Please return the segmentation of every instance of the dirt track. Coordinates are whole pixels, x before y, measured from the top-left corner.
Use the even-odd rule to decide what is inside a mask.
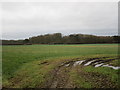
[[[80,87],[74,84],[74,82],[70,80],[70,76],[69,72],[74,69],[77,73],[76,73],[77,75],[82,77],[84,78],[86,82],[94,83],[95,85],[92,87],[97,88],[114,88],[118,86],[113,82],[110,81],[107,76],[98,74],[99,73],[92,73],[94,72],[89,73],[85,72],[82,70],[85,66],[85,64],[87,64],[86,66],[90,65],[94,67],[96,64],[97,62],[97,64],[111,62],[109,61],[116,60],[116,58],[114,59],[106,59],[107,58],[109,57],[103,57],[101,58],[93,58],[85,60],[83,61],[85,62],[77,62],[80,60],[74,61],[76,60],[67,61],[69,62],[62,63],[52,71],[51,71],[50,75],[52,76],[51,80],[47,80],[46,85],[45,87],[50,88],[82,88],[82,86]],[[101,60],[104,59],[105,59],[107,60]],[[92,63],[89,63],[90,62]]]

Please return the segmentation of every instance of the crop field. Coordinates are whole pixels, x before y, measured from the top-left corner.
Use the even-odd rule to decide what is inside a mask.
[[[2,46],[2,71],[3,75],[2,78],[3,88],[117,88],[119,87],[118,82],[119,84],[118,70],[119,72],[119,64],[118,60],[120,60],[118,56],[118,44],[82,44],[78,45],[10,45]]]

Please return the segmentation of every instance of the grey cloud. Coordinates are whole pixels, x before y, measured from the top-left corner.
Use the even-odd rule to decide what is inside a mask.
[[[60,32],[64,34],[77,33],[91,34],[100,35],[114,35],[118,33],[117,31],[118,27],[117,28],[118,22],[117,3],[94,3],[96,2],[84,3],[81,2],[77,3],[57,3],[53,2],[51,3],[4,3],[2,6],[3,16],[3,20],[2,24],[3,28],[2,33],[3,31],[3,39],[11,39],[28,38],[26,37],[42,34],[49,33]]]

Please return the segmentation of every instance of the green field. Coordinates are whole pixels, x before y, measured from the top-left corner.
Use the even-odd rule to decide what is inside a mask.
[[[109,59],[116,58],[118,55],[118,44],[83,44],[79,45],[21,45],[3,46],[2,49],[2,58],[3,72],[2,70],[3,76],[3,87],[8,87],[14,88],[12,87],[23,88],[32,88],[51,87],[62,87],[66,88],[68,87],[93,88],[97,79],[99,82],[98,81],[99,85],[95,87],[101,88],[103,83],[104,86],[106,84],[103,82],[107,80],[109,84],[108,84],[103,88],[108,87],[117,87],[118,79],[118,70],[116,70],[106,67],[101,67],[95,68],[91,66],[87,66],[83,68],[80,67],[82,66],[63,68],[59,69],[63,72],[57,74],[56,77],[52,77],[54,76],[54,71],[61,63],[79,59],[80,60],[91,58],[96,58],[106,57],[111,58]],[[59,75],[62,75],[65,81],[59,81],[59,85],[57,86],[56,86],[54,81],[53,85],[49,85],[51,80],[58,80]],[[110,63],[116,66],[117,66],[118,61],[116,60],[112,62],[110,62]],[[98,77],[102,78],[106,80],[98,80],[98,78]],[[66,85],[61,85],[67,82],[70,82]],[[81,69],[81,72],[79,69],[77,68],[82,68]],[[47,83],[49,86],[44,85]],[[93,74],[97,74],[94,77]],[[90,75],[88,74],[91,73]],[[105,78],[107,77],[108,79]]]

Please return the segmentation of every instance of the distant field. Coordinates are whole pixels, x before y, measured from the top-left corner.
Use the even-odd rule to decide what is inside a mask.
[[[118,55],[118,44],[83,44],[79,45],[21,45],[3,46],[2,49],[3,49],[2,53],[3,73],[3,87],[19,87],[17,88],[24,87],[24,88],[31,87],[49,87],[49,86],[45,86],[45,82],[48,82],[52,80],[53,78],[50,73],[55,70],[56,70],[55,67],[61,63],[73,60],[77,60],[78,57],[81,60],[91,58],[97,58],[106,57],[108,58],[104,60],[112,59],[116,58]],[[108,87],[113,87],[113,86],[117,87],[117,82],[118,84],[117,78],[117,74],[118,70],[114,70],[107,67],[100,67],[96,68],[96,69],[91,66],[88,66],[80,70],[87,71],[85,73],[76,69],[80,68],[82,67],[72,68],[59,68],[64,72],[62,73],[64,78],[65,72],[64,70],[68,71],[67,75],[70,77],[66,82],[71,82],[66,85],[62,86],[65,87],[84,87],[89,88],[94,87],[94,83],[95,83],[98,77],[101,78],[105,78],[106,76],[104,75],[109,75],[106,77],[112,78],[112,80],[108,79],[108,83],[110,81],[109,85],[105,86]],[[90,79],[95,72],[96,74],[95,80],[93,79],[90,80],[87,78],[85,77],[90,77]],[[115,66],[117,66],[117,60],[112,62],[111,63]],[[55,82],[52,84],[54,85],[49,85],[52,87],[59,87],[61,84],[57,86],[54,84]],[[99,80],[98,84],[99,83],[103,82],[105,80]],[[103,73],[102,76],[96,76],[101,73]],[[92,76],[88,76],[89,71],[93,73],[89,74]],[[78,73],[82,73],[80,78],[78,74]],[[65,83],[65,81],[58,81],[61,83]],[[99,84],[98,88],[102,86],[102,84]],[[99,72],[100,71],[98,74],[97,70],[97,68]],[[88,80],[86,84],[86,82],[85,80]],[[94,82],[90,81],[93,80]],[[42,63],[44,64],[39,64]]]

